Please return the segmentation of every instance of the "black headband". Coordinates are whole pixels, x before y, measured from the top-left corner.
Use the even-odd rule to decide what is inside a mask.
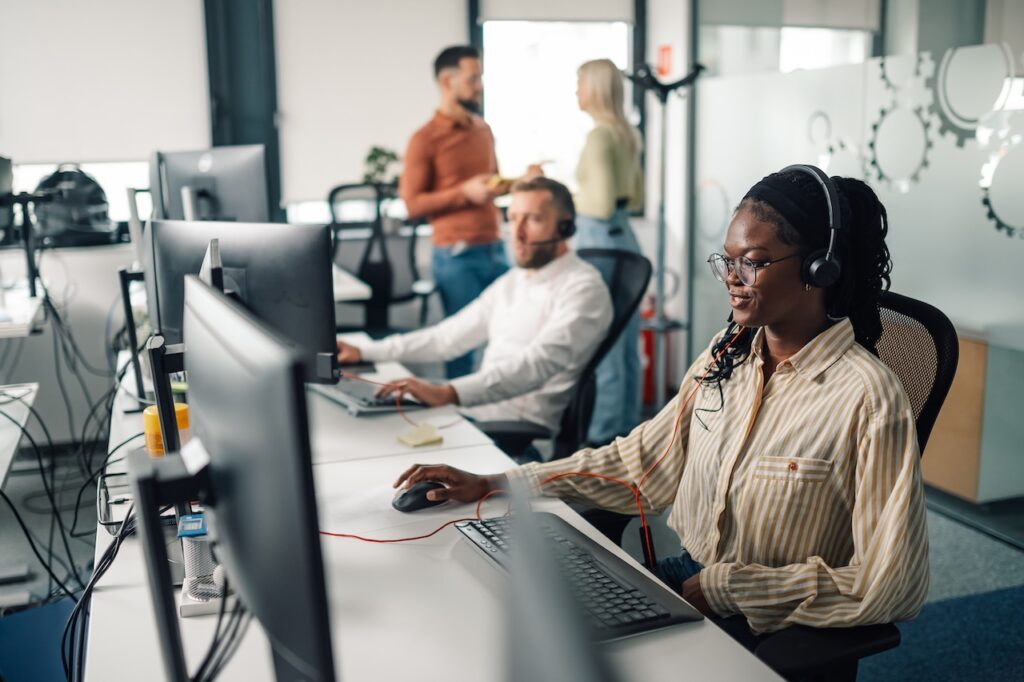
[[[774,173],[765,177],[753,186],[743,198],[761,201],[769,205],[797,230],[809,246],[817,246],[828,239],[828,215],[821,189],[815,185],[808,186],[796,183],[795,173]]]

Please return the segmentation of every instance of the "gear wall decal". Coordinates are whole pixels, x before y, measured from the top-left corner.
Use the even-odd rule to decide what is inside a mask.
[[[980,118],[957,112],[951,101],[949,94],[949,76],[950,66],[961,48],[951,48],[944,53],[938,67],[927,82],[934,95],[931,110],[939,118],[939,131],[941,135],[952,134],[958,147],[963,147],[966,140],[974,137]],[[1012,80],[1015,76],[1015,59],[1009,47],[1004,44],[990,46],[1000,50],[1005,68],[1005,78]],[[998,110],[1004,107],[1010,90],[1004,88],[991,109]]]
[[[929,69],[933,64],[929,53],[925,52],[920,52],[915,55],[914,65],[910,79],[906,82],[902,82],[898,83],[893,81],[891,75],[893,57],[881,57],[878,63],[880,75],[879,75],[885,89],[892,93],[896,93],[904,89],[915,79],[929,76]]]
[[[868,153],[865,160],[865,169],[864,174],[867,179],[884,183],[891,189],[896,188],[903,192],[908,191],[910,182],[915,183],[919,182],[921,174],[929,165],[929,153],[933,146],[933,142],[929,134],[930,124],[925,114],[923,107],[919,106],[908,109],[921,127],[923,135],[923,145],[920,153],[920,157],[910,172],[900,178],[887,173],[879,161],[878,154],[878,144],[879,132],[886,122],[895,112],[904,110],[897,103],[887,107],[882,107],[876,120],[872,123],[868,146]]]
[[[998,231],[1003,232],[1008,236],[1024,239],[1024,224],[1013,225],[1002,215],[993,199],[991,190],[1001,165],[1005,168],[1005,161],[1012,154],[1019,165],[1019,157],[1014,156],[1021,153],[1024,140],[1024,128],[1021,124],[1024,118],[1020,111],[996,111],[988,117],[993,122],[985,122],[978,126],[979,133],[984,132],[986,141],[994,147],[987,162],[982,166],[979,184],[982,196],[981,203],[985,208],[986,216],[995,226]]]
[[[863,157],[857,145],[840,137],[833,137],[831,119],[827,113],[818,109],[810,115],[807,125],[807,138],[817,151],[817,165],[823,170],[831,174],[845,174],[856,175],[857,171],[851,169],[859,169],[860,177],[864,177],[864,162]],[[833,168],[833,162],[838,155],[846,155],[845,163],[840,164],[841,168]]]
[[[721,239],[726,233],[732,212],[732,204],[728,194],[723,184],[715,178],[707,178],[700,181],[697,186],[697,197],[698,228],[702,236],[711,241]]]
[[[918,183],[923,171],[929,167],[929,154],[933,146],[930,119],[920,101],[920,97],[928,93],[920,90],[935,73],[934,63],[929,54],[923,52],[915,55],[908,79],[898,83],[893,80],[892,74],[897,58],[884,57],[879,60],[879,77],[885,89],[891,96],[891,103],[880,108],[868,135],[867,148],[862,158],[863,175],[866,180],[885,184],[889,188],[907,192],[911,183]],[[918,160],[911,166],[909,171],[895,175],[893,169],[887,170],[879,160],[879,131],[897,115],[908,112],[920,129],[922,143]]]

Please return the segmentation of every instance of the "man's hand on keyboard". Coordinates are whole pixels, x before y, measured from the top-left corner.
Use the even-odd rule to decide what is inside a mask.
[[[454,500],[460,502],[474,502],[493,490],[503,489],[508,485],[504,475],[479,476],[447,465],[425,465],[415,464],[400,475],[392,486],[396,488],[403,485],[408,487],[417,482],[429,480],[444,483],[446,487],[427,492],[427,500]]]
[[[430,407],[436,407],[451,404],[458,404],[458,396],[453,387],[449,384],[436,385],[411,377],[390,383],[383,387],[377,392],[377,396],[383,398],[392,396],[396,393],[410,395],[418,401]]]
[[[357,347],[337,339],[337,358],[339,365],[354,364],[359,364],[362,360],[361,350]]]

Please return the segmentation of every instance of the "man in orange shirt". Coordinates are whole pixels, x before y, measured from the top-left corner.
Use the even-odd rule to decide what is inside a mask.
[[[444,49],[435,60],[434,70],[440,93],[440,104],[433,118],[413,134],[407,148],[399,190],[411,217],[426,217],[433,228],[433,276],[441,294],[445,315],[449,317],[475,299],[483,290],[508,269],[508,262],[499,232],[499,212],[492,202],[495,197],[508,191],[510,183],[499,178],[492,131],[478,114],[483,94],[481,57],[474,47],[455,46]],[[448,378],[455,378],[473,371],[473,352],[446,363]]]

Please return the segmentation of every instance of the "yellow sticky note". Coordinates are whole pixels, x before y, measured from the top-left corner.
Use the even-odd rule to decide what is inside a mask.
[[[443,443],[443,439],[436,428],[433,424],[425,423],[421,423],[414,429],[398,437],[399,442],[410,447],[418,447]]]

